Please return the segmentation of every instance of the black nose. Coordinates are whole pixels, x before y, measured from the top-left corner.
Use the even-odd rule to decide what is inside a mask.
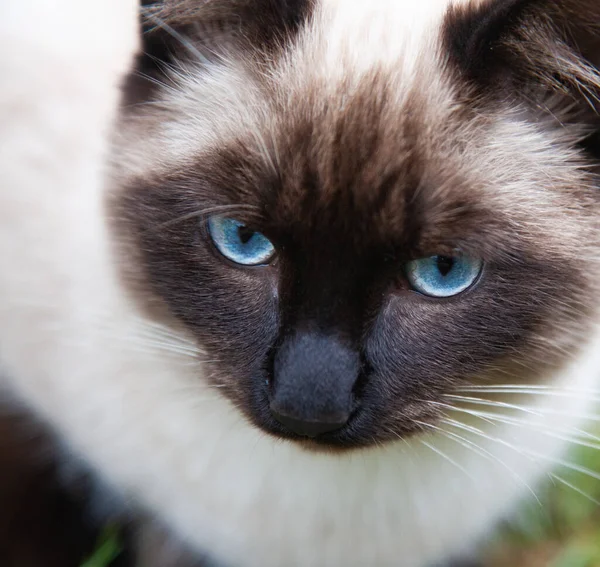
[[[352,390],[358,376],[360,364],[358,354],[350,347],[334,336],[313,332],[298,332],[284,342],[275,357],[273,386],[270,407],[274,418],[293,432],[303,436],[313,437],[342,428],[347,422],[352,411],[354,402]]]

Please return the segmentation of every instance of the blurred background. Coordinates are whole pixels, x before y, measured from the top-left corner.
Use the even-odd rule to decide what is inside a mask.
[[[564,459],[566,465],[555,469],[556,477],[549,476],[546,482],[535,490],[540,502],[536,502],[533,498],[523,506],[510,525],[501,526],[498,534],[486,553],[487,559],[484,567],[600,567],[600,428],[596,427],[596,438],[591,435],[585,440],[589,447],[579,447],[569,453]]]

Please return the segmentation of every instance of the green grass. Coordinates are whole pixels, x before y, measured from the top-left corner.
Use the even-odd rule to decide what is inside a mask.
[[[501,530],[499,538],[490,548],[489,567],[600,567],[600,450],[591,448],[580,448],[571,453],[567,460],[591,471],[591,475],[563,468],[555,472],[572,487],[555,480],[547,483],[537,491],[541,503],[528,502],[510,525]]]
[[[95,550],[91,556],[81,564],[81,567],[109,567],[113,561],[117,558],[120,553],[122,548],[120,540],[119,527],[112,525],[104,529],[100,537]]]

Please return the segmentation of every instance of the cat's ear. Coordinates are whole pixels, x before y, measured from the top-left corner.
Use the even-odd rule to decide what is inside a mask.
[[[268,53],[281,48],[292,38],[311,13],[314,0],[142,0],[141,11],[142,37],[142,49],[137,61],[136,72],[127,86],[127,98],[132,102],[150,98],[156,81],[160,81],[166,69],[177,61],[194,60],[199,64],[209,64],[225,54],[241,49],[247,56],[262,53]]]
[[[444,43],[451,63],[476,89],[485,91],[487,96],[516,97],[534,105],[550,104],[560,110],[565,109],[572,120],[591,120],[600,110],[600,0],[476,0],[456,5],[448,12],[444,29]]]

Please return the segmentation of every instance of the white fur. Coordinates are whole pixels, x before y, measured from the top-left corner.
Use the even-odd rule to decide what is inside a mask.
[[[12,36],[10,45],[0,43],[0,76],[14,78],[0,93],[0,258],[0,360],[7,374],[3,386],[27,401],[57,428],[76,453],[83,455],[115,488],[157,513],[198,549],[209,550],[226,563],[251,567],[349,567],[362,565],[420,567],[468,547],[514,504],[563,449],[563,443],[544,433],[544,423],[567,432],[592,403],[584,396],[537,398],[538,413],[521,415],[530,425],[492,427],[478,423],[493,439],[470,438],[487,452],[487,457],[439,435],[343,455],[318,455],[266,436],[248,424],[216,390],[202,385],[202,365],[184,351],[191,349],[187,337],[157,331],[138,311],[122,287],[111,253],[101,197],[105,135],[116,105],[118,79],[134,46],[131,3],[115,0],[111,8],[97,3],[90,23],[99,12],[130,23],[115,35],[109,54],[101,53],[94,42],[105,32],[100,23],[82,36],[57,17],[58,31],[43,43],[61,42],[55,54],[44,55],[34,46],[29,50],[28,33]],[[578,359],[548,382],[575,390],[594,389],[600,364],[600,330],[594,331]],[[341,45],[348,25],[359,33],[364,17],[380,18],[384,30],[398,30],[372,12],[362,13],[375,2],[353,2],[356,18],[350,22],[341,1],[331,2],[339,10],[334,17],[332,45]],[[430,23],[431,17],[409,18],[405,8],[428,3],[382,2],[394,6],[392,21],[418,37],[414,21]],[[18,0],[10,0],[11,9],[26,22],[27,8]],[[72,6],[63,2],[62,15],[70,14]],[[390,55],[406,48],[389,44]],[[448,458],[421,443],[422,439]],[[86,53],[100,64],[91,65]],[[332,64],[340,51],[332,50]]]

